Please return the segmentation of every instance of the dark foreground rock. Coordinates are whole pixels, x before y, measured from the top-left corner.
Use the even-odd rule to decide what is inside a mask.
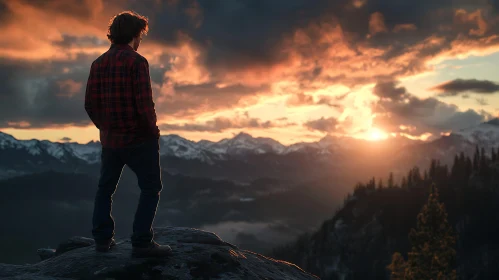
[[[28,265],[16,265],[0,264],[0,279],[31,279],[35,280],[62,279],[203,279],[296,279],[320,279],[302,270],[294,264],[269,258],[259,254],[239,249],[235,246],[223,241],[215,233],[189,228],[164,227],[156,229],[155,238],[158,243],[171,245],[174,255],[167,258],[159,258],[137,259],[131,257],[131,245],[130,240],[117,240],[117,246],[107,253],[96,253],[93,241],[80,237],[74,237],[62,243],[55,252],[50,253],[43,249],[38,251],[43,260],[39,263]]]

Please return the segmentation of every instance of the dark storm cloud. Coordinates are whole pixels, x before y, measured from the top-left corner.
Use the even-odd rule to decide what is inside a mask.
[[[152,27],[149,36],[155,40],[169,44],[178,44],[182,39],[181,33],[186,34],[204,51],[202,63],[212,69],[224,68],[235,69],[249,67],[256,64],[270,66],[289,59],[284,43],[283,38],[292,35],[294,31],[311,23],[329,22],[340,25],[352,47],[355,51],[355,43],[366,42],[366,37],[370,32],[370,21],[374,13],[379,13],[388,32],[376,34],[367,41],[369,45],[380,47],[390,47],[390,51],[383,55],[387,60],[404,54],[409,46],[418,43],[435,34],[444,37],[441,44],[426,47],[420,50],[423,57],[431,56],[451,47],[451,42],[459,36],[469,37],[470,30],[477,28],[477,18],[468,18],[466,14],[455,19],[455,8],[461,8],[466,12],[471,12],[477,9],[491,10],[490,3],[484,0],[471,1],[463,0],[424,0],[420,1],[400,0],[371,0],[361,7],[354,7],[353,1],[345,0],[330,1],[326,0],[309,1],[305,0],[272,1],[260,0],[237,0],[231,1],[213,0],[177,1],[175,5],[165,5],[155,6],[155,11],[151,16]],[[416,60],[406,65],[408,71],[421,67]],[[308,34],[313,42],[319,40],[322,34],[312,32]],[[482,13],[486,20],[496,15],[496,12]],[[482,36],[493,34],[497,31],[489,27]],[[131,7],[150,12],[147,8],[143,8],[136,2]],[[312,77],[320,74],[320,66],[311,72]],[[197,19],[193,21],[193,13]]]
[[[499,10],[499,0],[488,0],[488,2],[492,7],[495,13],[496,11],[496,14]]]
[[[341,0],[293,0],[279,1],[257,0],[202,0],[168,1],[146,0],[141,1],[59,0],[19,0],[52,17],[64,14],[89,23],[88,29],[80,27],[81,36],[64,34],[61,41],[51,42],[62,49],[94,47],[107,43],[105,35],[107,22],[95,22],[96,14],[112,16],[117,6],[121,9],[132,9],[149,17],[151,28],[146,39],[156,44],[154,48],[187,45],[200,53],[188,66],[206,69],[208,79],[200,79],[196,82],[181,83],[170,77],[174,70],[167,55],[160,60],[165,61],[163,68],[151,63],[151,80],[161,86],[168,81],[171,92],[166,95],[155,88],[155,96],[158,100],[157,112],[181,116],[190,116],[204,112],[243,106],[247,99],[272,94],[270,83],[276,81],[271,79],[252,87],[243,79],[222,80],[224,75],[242,72],[258,73],[283,63],[295,60],[296,69],[277,69],[290,72],[287,78],[299,84],[298,88],[302,93],[304,88],[311,90],[334,84],[342,84],[352,86],[366,84],[386,76],[394,78],[419,73],[426,69],[425,62],[444,52],[451,51],[456,45],[461,46],[458,52],[499,44],[497,18],[498,0],[375,0],[363,1]],[[85,125],[89,123],[82,107],[82,93],[60,93],[61,88],[69,92],[75,88],[75,84],[85,82],[91,60],[62,62],[19,64],[13,61],[0,63],[0,73],[9,79],[0,86],[0,121],[2,126],[12,123],[28,122],[37,127],[60,124]],[[451,112],[457,108],[434,100],[420,100],[388,84],[379,84],[376,95],[392,100],[393,104],[382,104],[402,118],[438,110]],[[324,96],[316,100],[304,99],[300,104],[324,104],[335,107],[335,98]],[[4,1],[0,1],[0,20],[7,16]],[[97,27],[102,29],[102,39],[97,41],[95,31]],[[301,44],[294,41],[297,31],[302,33]],[[401,96],[407,97],[409,105],[396,101]],[[61,73],[64,66],[73,70],[67,74]],[[21,39],[31,34],[23,32]],[[63,29],[54,22],[54,28]],[[182,75],[191,76],[189,70]],[[221,87],[222,82],[229,85]]]
[[[379,82],[374,86],[373,93],[374,94],[381,98],[389,98],[393,100],[397,100],[398,99],[406,94],[406,89],[403,87],[396,87],[396,82],[392,80],[387,81]]]
[[[420,98],[410,93],[403,87],[397,87],[397,81],[383,81],[376,85],[373,92],[380,97],[388,97],[391,99],[381,99],[373,105],[373,110],[377,115],[374,120],[375,125],[389,132],[404,132],[416,136],[426,133],[438,134],[445,131],[454,130],[478,124],[491,116],[485,112],[477,112],[471,109],[464,112],[459,111],[457,106],[440,101],[434,97],[426,98]],[[406,127],[406,129],[401,128],[401,126]]]
[[[219,133],[229,129],[241,129],[262,128],[264,129],[278,127],[285,127],[289,126],[294,125],[293,123],[283,122],[278,120],[274,121],[263,121],[257,118],[243,117],[245,118],[234,118],[218,117],[214,119],[207,121],[203,123],[185,123],[180,125],[176,124],[164,124],[160,126],[160,130],[171,131],[187,131],[210,132],[215,132]]]
[[[326,1],[316,1],[312,2],[300,0],[278,1],[255,0],[249,1],[216,1],[199,1],[197,8],[203,19],[201,24],[193,23],[192,17],[185,11],[192,7],[194,1],[179,1],[177,5],[164,5],[158,12],[161,16],[154,16],[154,26],[159,28],[152,28],[148,37],[170,44],[176,44],[183,37],[179,37],[179,31],[190,35],[197,45],[201,46],[205,53],[203,64],[216,68],[242,68],[257,64],[269,66],[287,59],[287,55],[278,50],[282,43],[282,35],[291,33],[296,28],[305,24],[312,18],[318,17],[322,14],[321,7],[331,6]]]
[[[10,14],[10,12],[4,1],[0,1],[0,19],[1,21],[5,21],[9,18]]]
[[[90,122],[83,107],[84,101],[84,93],[89,67],[95,56],[82,56],[76,61],[60,62],[48,64],[40,63],[19,63],[15,61],[4,60],[0,62],[0,75],[7,80],[2,84],[3,88],[0,92],[0,127],[25,127],[28,122],[31,128],[71,124],[78,126],[87,126]],[[174,85],[174,95],[165,95],[161,102],[159,89],[154,91],[154,97],[156,101],[156,111],[159,117],[164,114],[179,116],[189,116],[209,109],[213,110],[230,108],[237,105],[243,98],[265,93],[269,90],[268,86],[248,87],[240,85],[222,86],[213,83],[194,85]],[[162,84],[165,69],[151,67],[151,81]],[[271,125],[264,122],[249,122],[249,126],[254,128],[256,124],[263,127]],[[64,68],[70,69],[70,73],[63,73]]]
[[[93,0],[74,0],[70,1],[66,0],[18,0],[18,1],[40,9],[47,12],[60,14],[63,15],[70,15],[76,18],[83,20],[87,20],[91,18],[94,14],[99,6],[100,2],[99,0],[91,1]]]
[[[89,47],[108,46],[109,42],[100,38],[98,38],[94,36],[75,36],[64,34],[66,35],[62,35],[62,40],[54,41],[53,44],[59,47],[65,48],[80,47]]]
[[[228,109],[236,106],[245,98],[256,97],[261,94],[268,94],[269,86],[264,86],[250,87],[237,84],[227,86],[223,86],[212,83],[206,83],[195,85],[175,85],[173,88],[174,94],[165,96],[162,102],[157,106],[161,112],[178,116],[185,116],[194,115],[200,112],[204,112],[208,110]]]
[[[90,124],[83,107],[84,99],[84,92],[88,75],[88,67],[81,67],[83,65],[90,65],[91,61],[88,57],[82,56],[77,60],[80,67],[74,67],[73,62],[49,63],[21,63],[17,61],[0,60],[0,76],[5,77],[2,83],[2,89],[0,93],[0,127],[26,127],[26,123],[30,123],[29,127],[34,128],[71,124],[78,126],[84,126]],[[70,67],[70,72],[63,73],[64,67]]]
[[[456,96],[466,92],[469,92],[483,94],[493,94],[499,92],[499,84],[492,81],[485,80],[469,79],[456,79],[451,81],[446,82],[431,88],[431,90],[441,92],[437,95],[442,96]]]
[[[338,124],[338,120],[336,118],[332,117],[326,118],[322,117],[319,119],[313,120],[305,122],[304,126],[310,130],[314,131],[327,132],[334,132],[336,129]]]

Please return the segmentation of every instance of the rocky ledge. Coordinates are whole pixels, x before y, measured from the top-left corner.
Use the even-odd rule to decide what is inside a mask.
[[[56,250],[42,249],[38,251],[43,261],[34,264],[18,265],[0,264],[0,279],[31,279],[35,280],[62,279],[174,279],[269,279],[320,279],[304,271],[294,264],[274,259],[246,250],[242,250],[231,244],[223,241],[214,233],[191,228],[164,227],[155,229],[155,238],[158,243],[171,245],[174,254],[167,258],[147,258],[139,259],[131,257],[131,244],[129,239],[117,240],[117,245],[107,253],[99,253],[95,251],[93,239],[81,237],[74,237],[60,244]]]

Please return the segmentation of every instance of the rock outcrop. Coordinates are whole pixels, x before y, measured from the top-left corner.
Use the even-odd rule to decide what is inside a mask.
[[[131,240],[117,240],[117,245],[107,253],[99,253],[95,251],[93,240],[82,237],[74,237],[60,244],[57,250],[41,249],[38,252],[42,259],[38,264],[18,265],[0,264],[0,279],[31,279],[35,280],[62,279],[196,279],[304,279],[320,279],[304,271],[294,264],[269,258],[253,252],[242,250],[231,244],[223,241],[215,233],[190,228],[164,227],[155,229],[155,239],[161,244],[169,244],[173,250],[173,255],[167,258],[131,258]]]

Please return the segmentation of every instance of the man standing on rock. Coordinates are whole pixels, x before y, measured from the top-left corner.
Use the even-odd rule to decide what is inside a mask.
[[[110,49],[100,56],[92,63],[86,88],[85,109],[92,121],[99,130],[102,147],[100,177],[94,205],[92,234],[96,243],[96,251],[107,252],[116,244],[114,238],[115,223],[111,214],[112,206],[112,197],[115,192],[123,169],[126,164],[136,174],[141,192],[133,224],[133,233],[131,239],[133,248],[132,255],[139,257],[159,257],[171,254],[171,248],[167,245],[160,245],[155,242],[152,226],[159,201],[162,188],[159,153],[159,130],[153,101],[148,62],[145,58],[136,52],[142,39],[142,35],[146,35],[148,30],[148,19],[134,12],[126,11],[115,16],[110,22],[107,36],[111,43]]]

